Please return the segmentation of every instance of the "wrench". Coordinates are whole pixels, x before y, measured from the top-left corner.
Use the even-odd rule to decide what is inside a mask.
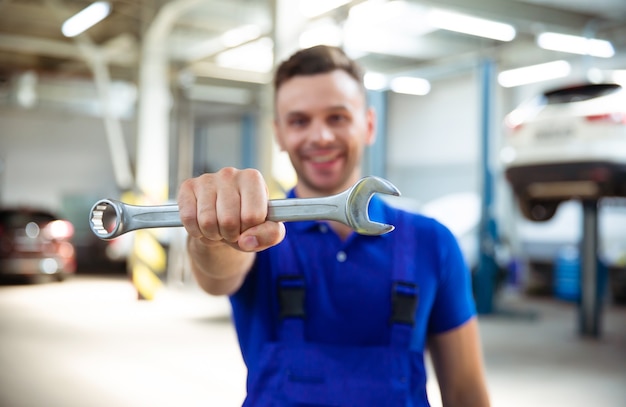
[[[301,198],[270,200],[268,204],[268,211],[267,220],[276,221],[331,220],[340,222],[350,227],[358,233],[365,235],[379,235],[392,231],[395,226],[371,221],[368,215],[368,206],[372,196],[376,193],[399,196],[400,192],[391,182],[378,177],[370,176],[361,179],[349,189],[341,193],[327,197],[313,198]],[[90,226],[95,235],[104,240],[110,240],[130,231],[141,229],[163,227],[176,227],[183,226],[180,219],[178,205],[140,206],[126,204],[112,199],[104,199],[95,203],[91,210],[89,220]]]

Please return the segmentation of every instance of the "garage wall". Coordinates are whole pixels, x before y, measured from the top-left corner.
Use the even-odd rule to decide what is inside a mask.
[[[242,143],[242,122],[240,117],[226,117],[221,119],[216,119],[205,121],[199,124],[199,136],[196,147],[199,153],[196,162],[196,173],[203,172],[212,172],[224,167],[242,167],[243,148]]]
[[[3,165],[0,174],[0,204],[26,204],[61,209],[64,197],[78,194],[91,197],[117,196],[103,122],[100,118],[49,109],[35,109],[29,110],[5,107],[0,110],[0,159]],[[469,74],[433,83],[431,94],[423,97],[394,94],[389,94],[387,143],[388,159],[387,177],[399,187],[405,196],[424,202],[448,193],[463,191],[478,191],[480,179],[479,156],[479,108],[480,96],[475,74]],[[240,117],[233,115],[201,120],[197,124],[195,156],[197,160],[195,172],[210,171],[226,166],[241,166],[243,148],[241,139],[242,125]],[[133,159],[135,126],[133,120],[126,120],[121,123]]]
[[[2,170],[0,174],[0,203],[6,205],[21,204],[60,210],[65,197],[73,195],[104,197],[118,195],[110,159],[110,155],[102,119],[55,110],[26,110],[14,108],[0,109],[0,159],[2,163]],[[123,131],[127,138],[131,138],[134,131],[134,124],[129,121],[122,121]]]
[[[390,93],[388,99],[386,176],[399,187],[404,196],[424,203],[450,193],[467,192],[480,193],[481,184],[480,149],[480,108],[481,98],[480,79],[477,71],[467,71],[432,82],[432,92],[425,96],[413,96]],[[97,197],[117,195],[103,123],[101,119],[83,114],[79,116],[63,111],[48,109],[21,109],[2,106],[0,110],[0,158],[3,169],[0,173],[0,204],[25,204],[58,208],[63,205],[64,197],[78,194]],[[242,117],[235,115],[214,115],[196,122],[195,173],[214,170],[226,166],[242,166]],[[516,89],[505,92],[497,86],[496,104],[504,105],[503,110],[495,113],[498,118],[528,96],[529,89]],[[134,140],[135,127],[132,120],[124,120],[122,124],[127,140]],[[494,152],[498,146],[500,130],[499,122],[495,124]],[[130,152],[134,158],[134,141],[128,141]],[[506,202],[507,188],[500,185],[502,196]],[[537,91],[533,86],[530,92]]]
[[[425,202],[452,192],[479,191],[480,183],[480,94],[477,79],[473,72],[460,76],[432,83],[432,90],[427,96],[415,96],[396,94],[391,94],[389,99],[387,176],[402,192],[404,196]]]

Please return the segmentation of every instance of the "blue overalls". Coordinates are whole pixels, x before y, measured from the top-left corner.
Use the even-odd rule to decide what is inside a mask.
[[[304,325],[307,313],[314,313],[315,309],[305,310],[306,281],[296,252],[292,247],[295,243],[286,238],[272,256],[272,263],[279,265],[277,291],[280,313],[278,327],[278,341],[266,344],[259,364],[262,368],[257,377],[250,378],[248,395],[244,407],[283,406],[314,407],[413,406],[410,385],[411,359],[408,354],[418,300],[418,288],[413,277],[415,261],[406,257],[411,255],[404,245],[395,245],[393,250],[394,266],[390,276],[392,280],[392,311],[389,319],[390,343],[386,346],[341,346],[308,342],[304,335]],[[393,233],[409,234],[408,228],[398,228]],[[423,401],[428,405],[424,389]],[[406,236],[408,242],[415,236]]]

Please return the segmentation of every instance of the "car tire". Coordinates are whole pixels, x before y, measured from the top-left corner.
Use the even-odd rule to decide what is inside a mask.
[[[519,198],[518,203],[520,211],[525,218],[532,221],[544,222],[550,220],[555,214],[561,201],[538,200]]]

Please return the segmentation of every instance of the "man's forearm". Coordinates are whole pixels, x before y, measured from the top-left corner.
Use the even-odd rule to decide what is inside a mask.
[[[189,237],[187,241],[187,247],[190,259],[191,269],[197,282],[203,290],[212,295],[230,295],[238,290],[252,266],[255,258],[255,253],[244,252],[237,250],[225,243],[215,243],[207,245],[198,240]]]

